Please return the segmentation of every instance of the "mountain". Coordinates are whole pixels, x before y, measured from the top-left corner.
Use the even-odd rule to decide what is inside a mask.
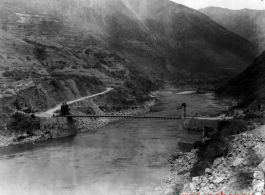
[[[245,107],[248,106],[260,107],[260,106],[264,105],[265,101],[265,84],[264,86],[265,80],[265,50],[261,55],[254,60],[249,67],[236,77],[228,82],[227,84],[217,90],[217,93],[221,95],[230,96],[240,99],[242,102],[241,106]]]
[[[207,16],[197,11],[167,0],[47,0],[0,0],[0,103],[0,123],[4,124],[14,110],[21,110],[26,104],[30,107],[32,112],[39,112],[55,106],[60,103],[93,94],[103,90],[107,87],[113,87],[113,91],[98,99],[91,100],[76,108],[78,113],[91,113],[91,108],[96,113],[100,110],[99,105],[132,106],[141,104],[148,99],[149,92],[169,83],[179,87],[194,86],[211,86],[220,85],[244,69],[258,55],[258,47],[254,44],[222,27]],[[80,106],[85,108],[82,111],[78,110]]]
[[[79,59],[77,64],[87,60],[83,55],[86,47],[91,45],[113,51],[134,64],[135,68],[156,80],[165,80],[180,86],[195,86],[207,84],[213,85],[230,79],[244,69],[256,56],[258,52],[258,48],[250,42],[224,28],[200,12],[172,2],[167,0],[73,0],[66,1],[60,0],[1,0],[1,21],[3,30],[31,44],[39,43],[62,49]]]
[[[210,17],[212,19],[224,27],[233,32],[260,46],[260,48],[264,50],[265,48],[265,10],[252,10],[248,9],[236,10],[230,10],[225,8],[213,7],[206,7],[208,8],[200,9],[199,11]]]

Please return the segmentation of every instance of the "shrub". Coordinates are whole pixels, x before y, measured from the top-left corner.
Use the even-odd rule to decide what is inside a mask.
[[[72,66],[72,69],[77,69],[77,66]]]
[[[36,46],[34,50],[35,57],[39,60],[42,61],[46,60],[48,55],[45,47],[43,46]]]
[[[83,65],[84,70],[85,69],[89,69],[90,67],[87,65]]]
[[[40,129],[40,120],[38,118],[34,118],[27,115],[24,115],[20,113],[17,112],[12,115],[11,121],[9,125],[10,128],[16,132],[23,132],[30,131],[36,129]]]

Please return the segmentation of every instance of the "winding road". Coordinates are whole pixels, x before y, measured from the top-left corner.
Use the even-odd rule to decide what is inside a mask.
[[[52,117],[56,110],[60,110],[61,106],[61,104],[58,104],[57,106],[44,112],[34,114],[37,116],[40,117]],[[112,88],[106,88],[106,90],[102,92],[88,96],[83,97],[75,100],[69,101],[66,103],[69,105],[79,101],[83,101],[82,100],[98,96],[106,93],[114,89]]]

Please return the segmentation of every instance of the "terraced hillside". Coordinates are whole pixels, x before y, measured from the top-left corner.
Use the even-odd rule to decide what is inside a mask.
[[[108,86],[116,89],[107,98],[109,104],[126,105],[136,105],[148,99],[148,93],[167,83],[180,87],[193,86],[212,86],[219,85],[244,69],[254,58],[258,52],[257,46],[239,36],[227,30],[203,14],[194,10],[167,0],[99,0],[73,0],[65,1],[51,0],[47,1],[39,0],[0,0],[0,92],[3,114],[4,118],[15,109],[21,109],[27,104],[33,112],[40,111],[50,108],[60,103],[101,91]]]
[[[87,58],[86,46],[95,46],[107,49],[132,62],[144,73],[154,78],[167,80],[179,86],[211,84],[219,83],[232,77],[241,71],[255,58],[258,53],[257,47],[253,44],[222,27],[209,18],[199,12],[181,5],[165,0],[115,0],[111,1],[105,0],[91,0],[87,1],[79,0],[64,1],[20,0],[1,0],[1,13],[2,29],[23,40],[28,43],[45,45],[49,48],[55,48],[54,57],[70,66],[83,65],[83,61],[95,67],[95,60]],[[45,63],[52,67],[61,65],[48,59]],[[57,56],[63,53],[64,61]]]

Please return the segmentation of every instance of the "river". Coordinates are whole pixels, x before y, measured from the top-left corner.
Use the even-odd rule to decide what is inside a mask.
[[[198,139],[199,135],[191,135],[176,128],[177,121],[173,120],[129,119],[123,119],[112,123],[102,128],[85,133],[81,133],[74,137],[61,139],[56,139],[22,145],[17,145],[0,148],[0,194],[6,195],[62,195],[127,195],[148,194],[154,191],[155,188],[162,184],[162,179],[169,173],[170,167],[167,161],[167,157],[172,153],[176,151],[181,151],[190,150],[190,145],[194,140]],[[157,111],[177,107],[184,102],[187,104],[187,115],[193,115],[196,113],[204,115],[213,115],[227,108],[227,103],[216,99],[214,97],[201,94],[177,94],[177,90],[161,90],[156,95],[161,102],[153,109]],[[145,114],[147,116],[161,116],[176,117],[181,115],[181,111],[175,110],[170,110],[167,112],[157,112]]]

